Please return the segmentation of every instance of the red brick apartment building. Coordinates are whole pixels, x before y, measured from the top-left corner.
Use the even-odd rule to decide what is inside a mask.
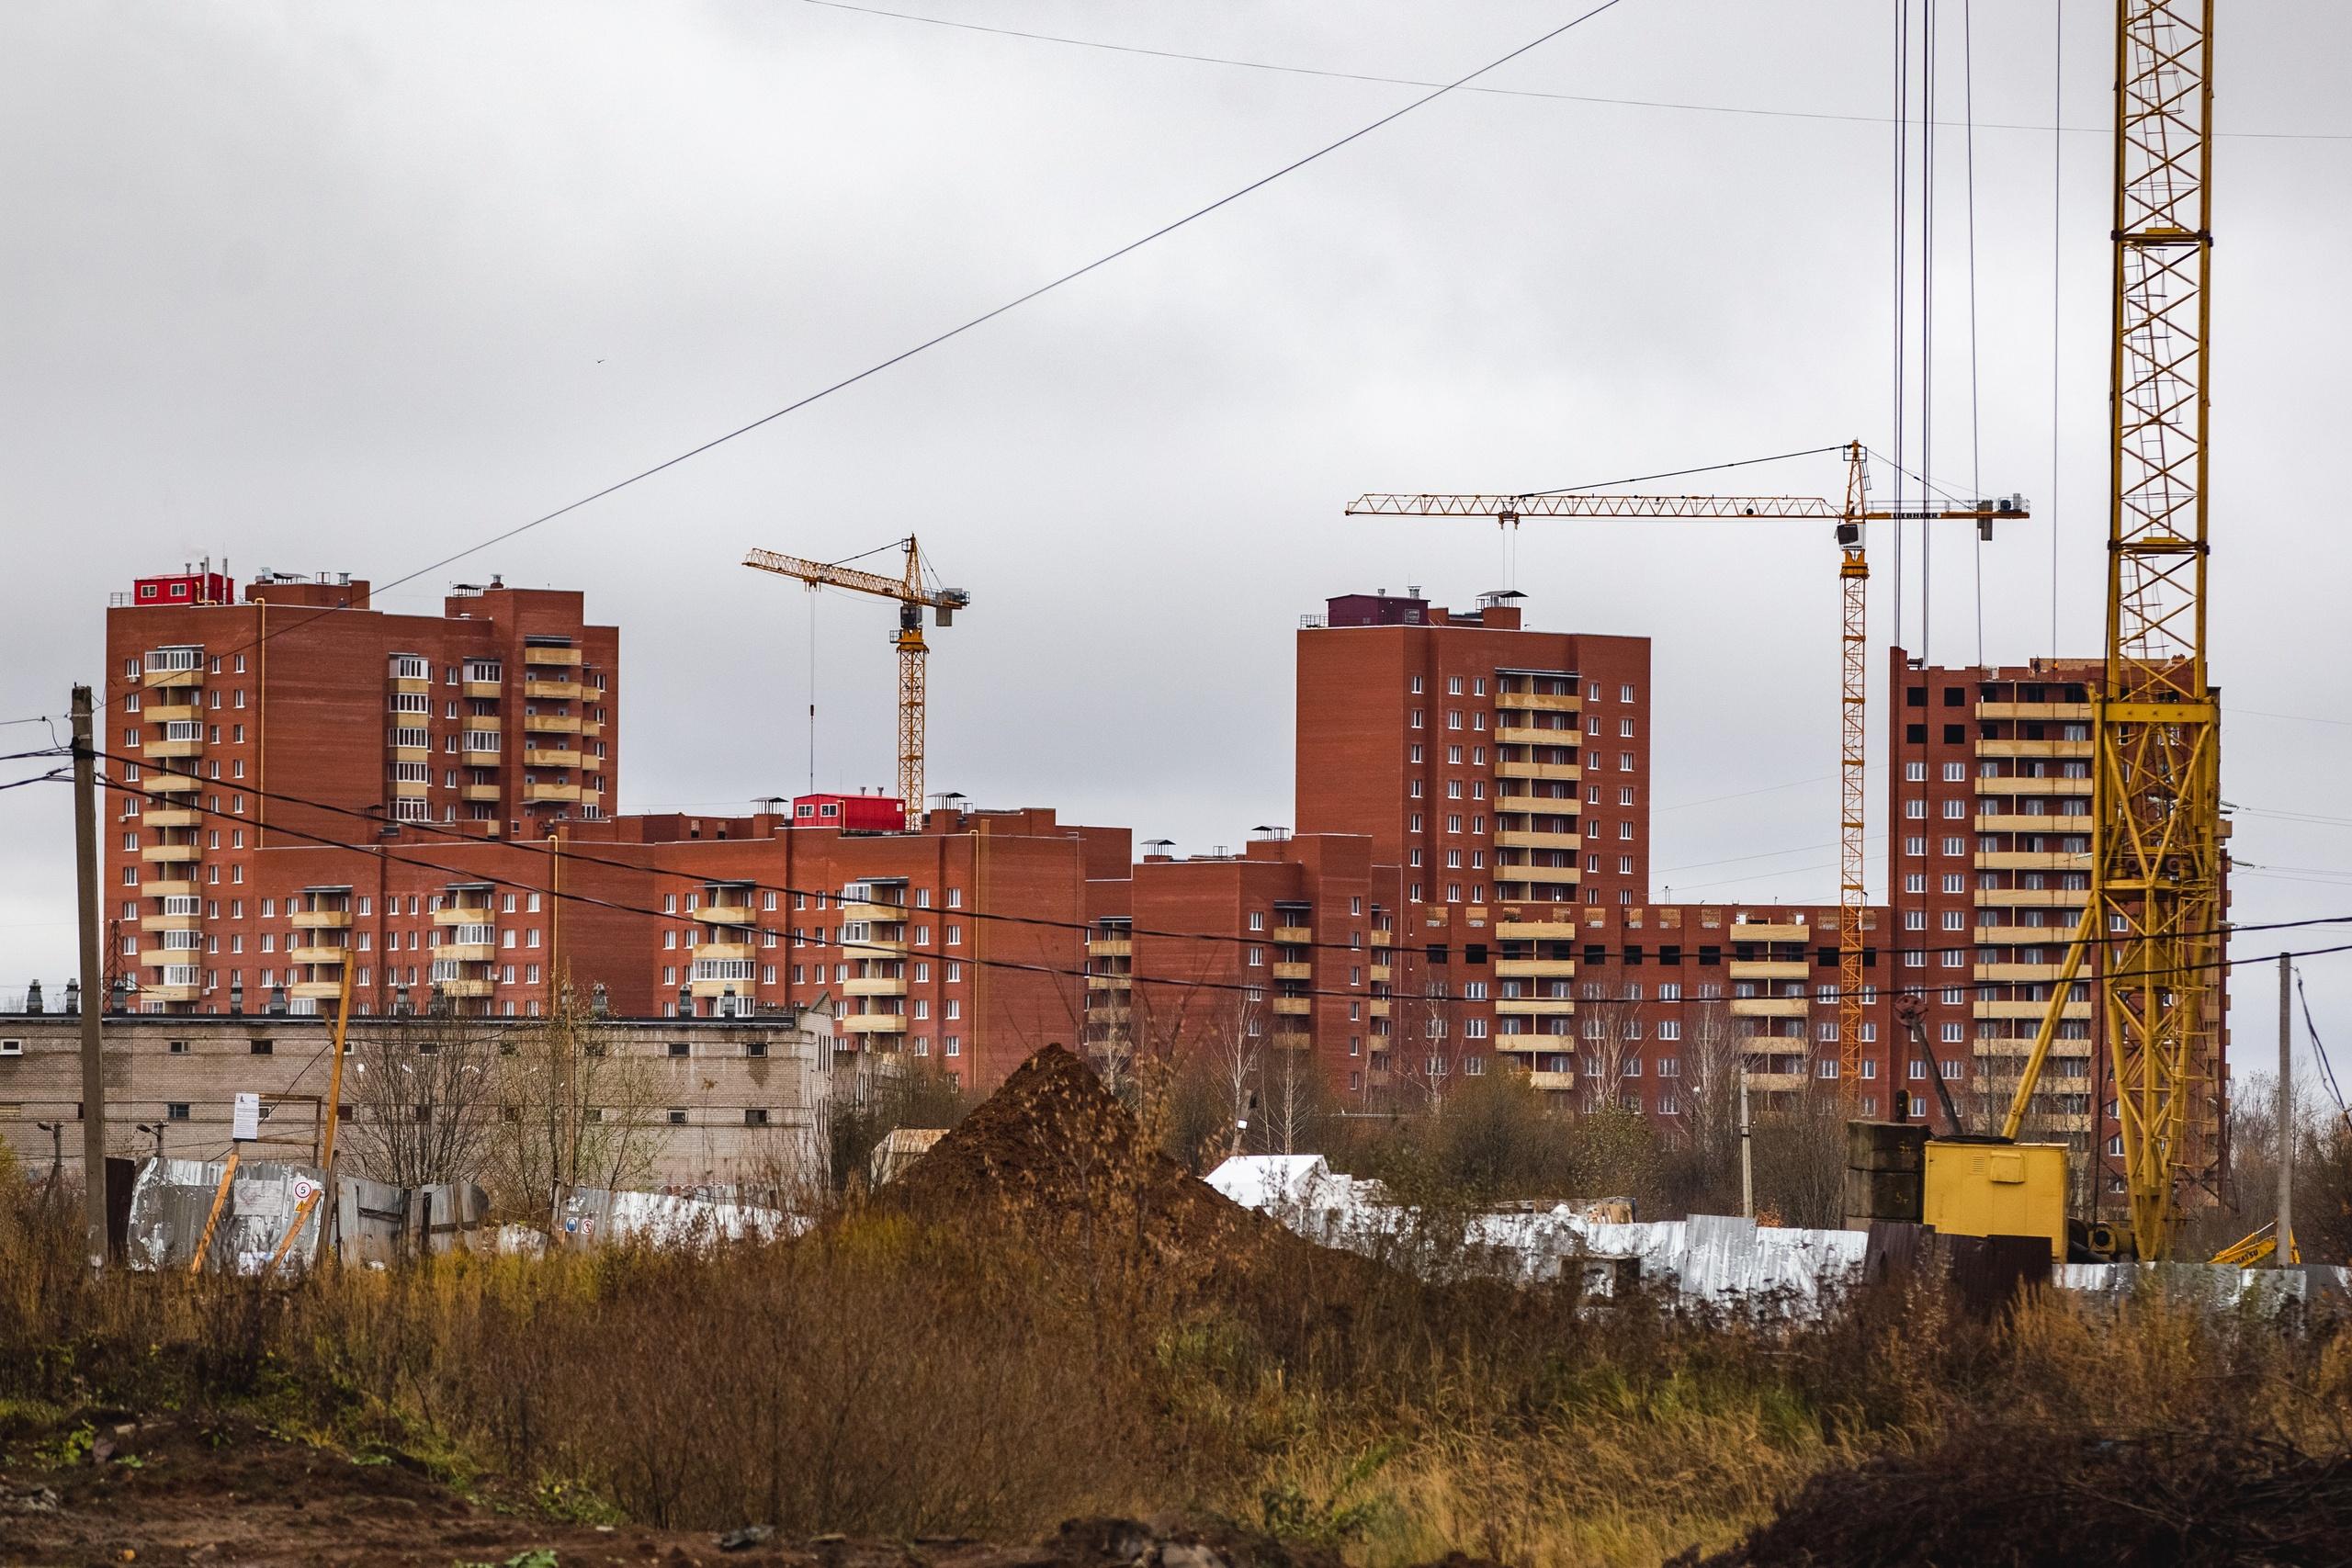
[[[2005,1108],[2040,1027],[2090,892],[2093,868],[2094,700],[2103,675],[2098,660],[2035,660],[2024,666],[1926,666],[1898,648],[1888,656],[1894,724],[1888,799],[1890,886],[1905,982],[1928,999],[1930,1027],[1947,1050],[1971,1062],[1970,1090]],[[2102,964],[2095,948],[2068,995],[2035,1100],[2033,1124],[2043,1135],[2065,1137],[2086,1155],[2096,1141],[2109,1191],[2122,1190],[2114,1078],[2093,983]],[[2219,1099],[2192,1119],[2189,1168],[2217,1172],[2222,1158]],[[2227,1083],[2225,1032],[2216,1082]]]
[[[580,593],[490,587],[453,592],[439,617],[376,612],[366,581],[265,574],[247,584],[240,603],[226,574],[206,571],[141,580],[108,610],[102,736],[112,818],[106,859],[110,967],[135,989],[141,1010],[219,1010],[279,986],[306,1005],[336,994],[340,964],[332,904],[340,882],[309,888],[303,850],[379,839],[433,824],[441,842],[541,840],[556,823],[600,818],[617,785],[616,629],[585,624]],[[262,856],[282,850],[294,855],[265,877]],[[294,914],[293,933],[272,928]]]

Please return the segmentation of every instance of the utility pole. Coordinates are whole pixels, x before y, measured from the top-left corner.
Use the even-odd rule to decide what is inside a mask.
[[[89,1266],[95,1270],[104,1268],[107,1253],[106,1111],[101,1036],[102,1014],[107,997],[98,948],[100,920],[96,810],[92,691],[87,685],[75,685],[72,692],[71,716],[82,1014],[81,1018],[86,1246]]]
[[[2278,1152],[2278,1183],[2274,1256],[2278,1266],[2286,1269],[2293,1262],[2292,1188],[2294,1128],[2291,1065],[2291,953],[2282,953],[2278,956],[2278,1068],[2277,1091]]]
[[[1742,1204],[1742,1216],[1752,1219],[1755,1214],[1752,1164],[1752,1128],[1749,1107],[1749,1074],[1744,1054],[1738,1071],[1739,1104],[1739,1134]]]

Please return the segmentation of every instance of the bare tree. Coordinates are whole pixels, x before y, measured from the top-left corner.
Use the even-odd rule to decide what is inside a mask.
[[[1308,1050],[1279,1043],[1261,1059],[1259,1100],[1264,1130],[1262,1145],[1268,1153],[1295,1154],[1310,1140],[1315,1124],[1327,1111],[1325,1085]]]
[[[1680,1104],[1679,1124],[1691,1157],[1704,1176],[1707,1196],[1727,1190],[1737,1162],[1740,1078],[1745,1052],[1720,984],[1701,981],[1681,1010],[1677,1095]]]
[[[497,1095],[499,1116],[490,1150],[503,1194],[525,1213],[544,1215],[560,1228],[564,1203],[577,1187],[619,1189],[647,1178],[665,1134],[659,1084],[646,1062],[617,1050],[617,1037],[578,1001],[567,985],[546,1017],[514,1029],[511,1051],[501,1056]]]
[[[369,1021],[354,1043],[351,1069],[355,1118],[345,1138],[358,1173],[366,1179],[402,1188],[481,1179],[495,1122],[492,1111],[500,1072],[498,1025],[487,1020],[437,1012],[426,1015],[399,1014]]]

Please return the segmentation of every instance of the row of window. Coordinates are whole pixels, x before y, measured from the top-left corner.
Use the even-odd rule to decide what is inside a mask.
[[[1574,694],[1570,682],[1564,679],[1530,678],[1528,691],[1522,693],[1498,676],[1496,682],[1498,693],[1504,694],[1543,694],[1567,696]],[[1464,695],[1464,676],[1447,676],[1446,694]],[[1618,701],[1629,704],[1635,701],[1635,687],[1629,682],[1618,686]],[[1487,677],[1470,677],[1470,695],[1486,695],[1487,689]],[[1425,678],[1418,673],[1409,677],[1409,693],[1421,695],[1425,691]],[[1595,681],[1588,687],[1588,701],[1603,701],[1604,685]],[[1540,692],[1532,689],[1539,684],[1547,688]]]

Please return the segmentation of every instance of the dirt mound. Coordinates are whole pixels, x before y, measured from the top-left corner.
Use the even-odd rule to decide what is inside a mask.
[[[1083,1216],[1099,1224],[1129,1225],[1157,1248],[1208,1262],[1247,1264],[1272,1254],[1288,1257],[1307,1245],[1275,1223],[1235,1203],[1147,1145],[1135,1116],[1106,1089],[1092,1070],[1062,1046],[1047,1046],[1021,1066],[1000,1089],[878,1194],[879,1201],[916,1215],[967,1220],[984,1211],[1048,1227]]]
[[[0,1563],[90,1563],[254,1568],[387,1568],[412,1563],[441,1568],[571,1568],[621,1562],[660,1568],[1343,1568],[1337,1555],[1310,1547],[1293,1548],[1227,1521],[1182,1517],[1074,1519],[1037,1544],[997,1544],[966,1538],[789,1540],[756,1524],[714,1534],[537,1518],[525,1498],[477,1502],[459,1495],[401,1454],[353,1456],[294,1441],[247,1421],[173,1416],[144,1421],[99,1415],[39,1427],[20,1422],[0,1459]]]
[[[2092,1568],[2157,1563],[2209,1568],[2243,1564],[2319,1566],[2352,1561],[2352,1458],[2320,1459],[2242,1438],[2182,1433],[2133,1440],[2098,1439],[1997,1427],[1967,1433],[1922,1456],[1885,1459],[1815,1477],[1769,1522],[1734,1550],[1707,1560],[1700,1568],[1922,1568],[1964,1562],[2018,1568]]]

